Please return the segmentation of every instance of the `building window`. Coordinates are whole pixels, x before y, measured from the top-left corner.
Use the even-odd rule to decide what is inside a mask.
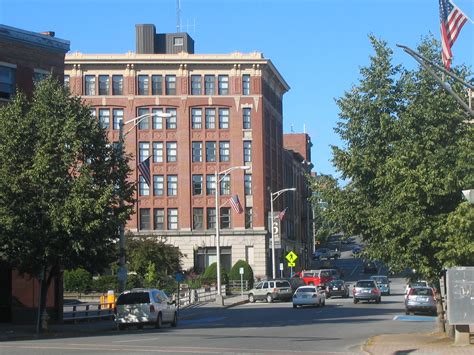
[[[244,156],[244,162],[251,162],[252,160],[252,142],[250,141],[245,141],[243,142]]]
[[[213,229],[215,228],[216,218],[216,212],[215,208],[207,208],[207,229]]]
[[[209,195],[215,195],[216,184],[215,175],[213,174],[211,175],[206,175],[206,194]]]
[[[149,114],[149,110],[148,108],[139,108],[138,111],[137,117],[143,116],[142,120],[141,118],[138,124],[138,129],[141,130],[148,130],[149,128],[149,116],[150,115],[146,116],[143,115],[145,115]]]
[[[120,129],[120,122],[123,122],[123,109],[113,109],[113,129],[116,130]]]
[[[139,177],[139,195],[142,196],[149,196],[150,193],[148,184],[146,183],[145,179],[141,174]]]
[[[146,160],[149,156],[149,152],[150,144],[147,142],[139,142],[139,163],[141,163]]]
[[[154,211],[154,229],[157,230],[164,230],[165,225],[164,223],[165,218],[164,209],[159,208],[155,208]]]
[[[177,196],[178,192],[178,179],[177,175],[168,175],[167,178],[167,195],[170,196]]]
[[[112,95],[123,95],[123,76],[121,75],[113,75],[112,78]]]
[[[164,146],[163,142],[153,142],[153,161],[156,163],[162,163],[164,160]]]
[[[216,253],[216,247],[207,247],[205,248],[198,248],[196,255],[196,260],[195,265],[197,273],[202,273],[207,267],[216,262],[217,258]],[[221,265],[228,273],[231,269],[232,265],[232,251],[231,247],[220,247],[220,253]]]
[[[90,96],[92,96],[96,94],[95,80],[96,80],[94,75],[85,75],[85,95]]]
[[[204,228],[203,225],[203,208],[193,208],[193,229],[196,230],[201,230]]]
[[[202,109],[193,108],[191,112],[191,117],[192,129],[202,129]]]
[[[148,208],[141,208],[140,211],[140,230],[150,230],[150,209]]]
[[[176,95],[176,76],[174,75],[167,75],[165,78],[165,82],[166,86],[165,91],[166,89],[166,95]]]
[[[46,78],[50,73],[48,71],[40,69],[34,69],[33,78],[33,82],[35,85]]]
[[[215,129],[216,127],[216,113],[215,109],[211,108],[206,108],[205,113],[205,128],[208,129]]]
[[[223,229],[230,229],[231,227],[231,221],[230,208],[226,207],[222,207],[220,210],[220,228]]]
[[[184,41],[183,37],[175,37],[174,36],[173,41],[174,46],[182,46],[184,45]]]
[[[221,95],[228,95],[229,93],[229,79],[228,75],[219,75],[218,78],[218,94]]]
[[[223,176],[220,182],[220,194],[223,195],[230,195],[231,191],[230,180],[230,175],[226,175],[224,176]]]
[[[249,95],[250,93],[250,75],[246,74],[245,73],[242,77],[242,89],[243,95]]]
[[[251,109],[249,108],[243,108],[243,128],[246,129],[251,129]]]
[[[110,124],[110,110],[108,109],[99,109],[99,125],[104,129],[108,129]]]
[[[195,195],[202,195],[203,181],[203,176],[201,175],[193,175],[192,178],[192,194]]]
[[[152,95],[163,95],[162,82],[163,80],[161,75],[152,75]]]
[[[215,95],[215,76],[213,75],[205,75],[205,95]]]
[[[207,141],[206,144],[206,162],[215,162],[216,160],[216,142],[211,141]]]
[[[109,76],[105,75],[99,75],[99,95],[109,95]]]
[[[154,196],[163,196],[164,194],[164,176],[162,175],[154,175],[153,178],[153,192]]]
[[[148,95],[149,93],[149,80],[148,75],[138,75],[138,95]]]
[[[228,129],[229,127],[229,109],[225,109],[221,108],[220,110],[219,108],[219,128],[222,129]]]
[[[163,109],[157,108],[153,108],[152,111],[152,128],[155,130],[159,130],[163,129],[163,119],[162,115],[163,113]]]
[[[192,142],[192,162],[202,162],[202,142]]]
[[[219,142],[219,158],[220,162],[229,162],[230,160],[230,142],[228,141],[223,141]]]
[[[177,110],[173,108],[170,108],[166,110],[167,113],[172,115],[170,117],[166,117],[166,128],[169,129],[177,129]]]
[[[201,95],[202,93],[201,75],[192,75],[191,78],[191,95]]]
[[[64,87],[68,89],[70,89],[70,76],[68,75],[64,75]],[[2,87],[1,80],[1,73],[2,67],[0,67],[0,99],[1,97],[1,85]]]
[[[246,207],[245,210],[245,227],[246,229],[250,229],[253,228],[253,209],[250,207]]]
[[[167,155],[167,162],[176,162],[177,160],[177,143],[175,142],[168,142],[166,143]]]
[[[173,208],[169,208],[168,211],[168,230],[177,230],[178,228],[178,209]]]
[[[0,66],[0,99],[7,99],[7,100],[11,99],[15,92],[16,86],[16,69],[12,67]]]
[[[252,175],[250,174],[244,174],[244,194],[247,195],[252,195]]]

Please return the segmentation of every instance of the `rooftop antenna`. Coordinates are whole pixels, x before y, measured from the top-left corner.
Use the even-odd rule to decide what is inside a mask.
[[[306,124],[304,124],[303,129],[303,133],[306,134]]]
[[[181,30],[181,17],[180,0],[176,0],[176,9],[177,23],[176,25],[178,34]]]
[[[291,133],[294,133],[293,126],[293,125],[292,123],[290,127]]]

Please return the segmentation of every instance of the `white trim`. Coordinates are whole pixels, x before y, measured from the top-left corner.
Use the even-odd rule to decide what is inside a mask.
[[[0,62],[0,66],[8,67],[11,68],[16,69],[17,67],[17,65],[15,64],[13,64],[5,62]]]

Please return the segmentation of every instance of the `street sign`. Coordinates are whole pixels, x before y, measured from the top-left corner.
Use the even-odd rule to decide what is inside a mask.
[[[240,275],[243,275],[244,273],[244,268],[242,267],[240,267],[239,270]]]
[[[285,258],[291,263],[294,263],[298,257],[297,254],[296,254],[292,251],[290,251],[286,256]]]
[[[284,264],[282,263],[280,263],[279,266],[280,271],[283,271],[284,269]]]
[[[185,278],[183,274],[181,273],[176,273],[175,275],[175,279],[177,282],[181,282],[184,281]]]
[[[268,224],[273,230],[273,234],[275,238],[275,249],[281,249],[281,231],[280,226],[281,228],[280,222],[281,222],[279,218],[278,217],[278,213],[274,211],[273,220],[269,212],[268,217]],[[269,246],[271,249],[272,245],[272,240],[270,237],[270,241]]]
[[[294,262],[288,262],[288,267],[295,267],[296,266]]]

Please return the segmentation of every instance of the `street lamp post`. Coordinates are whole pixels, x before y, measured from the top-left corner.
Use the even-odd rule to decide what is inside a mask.
[[[217,292],[216,303],[222,303],[221,287],[220,252],[220,238],[219,231],[220,217],[219,194],[219,185],[222,180],[232,171],[238,169],[247,170],[251,167],[247,166],[235,166],[225,170],[221,172],[215,171],[215,184],[216,182],[215,191],[215,196],[216,218],[215,226],[216,232],[216,245],[217,267]],[[222,177],[218,177],[222,175]]]
[[[273,209],[273,202],[283,193],[289,191],[296,191],[296,188],[286,188],[273,193],[270,191],[271,213],[271,224],[270,229],[271,227],[272,245],[272,276],[274,280],[276,277],[275,253],[275,238],[273,224],[274,220]]]
[[[124,147],[124,139],[135,127],[139,125],[141,121],[147,118],[155,116],[163,117],[163,118],[173,116],[169,113],[156,112],[154,113],[147,113],[131,119],[125,122],[121,120],[119,122],[119,146],[118,148],[122,159],[124,155],[123,149]],[[125,290],[126,281],[127,277],[127,271],[125,265],[126,261],[125,248],[125,238],[124,227],[123,223],[120,223],[119,230],[119,268],[118,275],[119,287],[119,291],[122,292]],[[133,125],[124,135],[124,126],[130,123],[133,123]],[[124,205],[123,199],[120,196],[120,201],[119,203],[121,210]]]

